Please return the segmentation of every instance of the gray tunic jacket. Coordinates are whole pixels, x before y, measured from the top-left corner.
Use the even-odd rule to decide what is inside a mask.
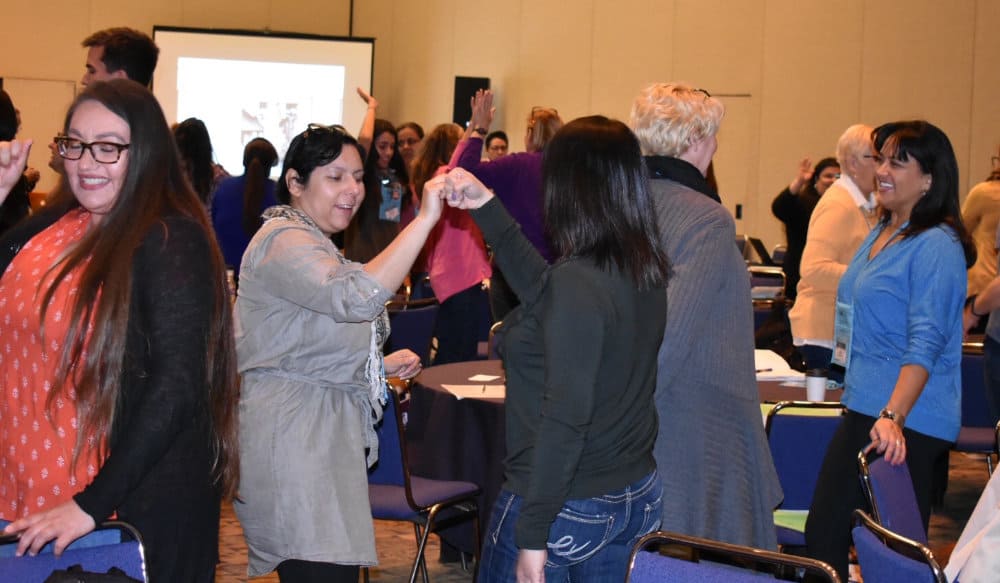
[[[356,263],[346,261],[327,237],[311,222],[285,207],[275,207],[264,216],[272,215],[253,238],[243,258],[236,312],[236,348],[241,376],[240,421],[241,484],[235,508],[249,546],[249,576],[259,576],[272,570],[285,558],[371,566],[377,561],[367,483],[366,442],[373,420],[365,371],[372,340],[373,321],[383,318],[384,303],[393,293],[383,288]]]
[[[725,208],[703,194],[667,179],[656,179],[651,182],[661,235],[661,244],[672,267],[667,290],[667,320],[659,357],[656,403],[660,429],[653,453],[664,482],[663,529],[766,549],[777,548],[772,512],[783,496],[764,433],[754,369],[754,348],[750,283],[744,262],[736,247],[734,221]]]

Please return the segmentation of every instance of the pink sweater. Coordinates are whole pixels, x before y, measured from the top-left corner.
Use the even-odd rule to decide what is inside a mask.
[[[475,223],[468,211],[445,206],[440,219],[429,237],[425,247],[431,286],[439,302],[443,302],[449,297],[491,277],[492,273],[481,231]],[[442,166],[435,175],[449,171],[449,166]]]

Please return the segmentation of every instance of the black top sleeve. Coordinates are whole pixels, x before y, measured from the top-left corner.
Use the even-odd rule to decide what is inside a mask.
[[[207,402],[207,345],[213,309],[214,286],[220,275],[213,272],[210,243],[202,226],[189,219],[170,218],[154,227],[138,249],[133,264],[133,282],[129,322],[129,337],[115,425],[109,446],[109,455],[92,483],[73,498],[83,510],[99,521],[109,516],[156,466],[182,431],[197,418],[203,418]]]

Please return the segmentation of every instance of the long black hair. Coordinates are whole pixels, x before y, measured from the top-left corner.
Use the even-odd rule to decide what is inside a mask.
[[[666,284],[668,269],[667,259],[658,244],[658,229],[646,171],[638,140],[624,123],[601,116],[578,118],[562,127],[545,147],[542,168],[546,221],[557,252],[561,257],[589,257],[603,268],[614,265],[629,275],[641,290]]]
[[[874,129],[872,135],[875,149],[879,152],[889,149],[892,156],[902,161],[915,159],[922,172],[931,176],[930,187],[914,206],[910,214],[908,227],[901,233],[903,238],[911,237],[943,223],[952,228],[962,245],[968,266],[975,264],[976,249],[961,219],[958,184],[958,164],[950,141],[942,130],[924,120],[889,122]],[[882,208],[881,222],[889,222],[891,211]]]
[[[271,168],[276,164],[278,157],[277,151],[269,141],[263,138],[255,138],[245,145],[243,160],[243,164],[245,171],[245,182],[243,196],[243,207],[242,226],[247,236],[252,237],[260,227],[262,223],[261,210]]]

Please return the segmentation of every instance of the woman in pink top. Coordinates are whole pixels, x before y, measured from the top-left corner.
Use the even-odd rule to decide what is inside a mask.
[[[491,270],[481,232],[468,213],[446,206],[441,217],[425,246],[431,286],[440,304],[435,334],[438,340],[438,348],[433,364],[474,360],[477,354],[478,328],[474,324],[486,308],[487,298],[481,282],[491,277]],[[422,148],[412,166],[414,192],[422,192],[424,183],[434,176],[450,169],[448,162],[462,135],[462,129],[454,124],[443,124],[436,127],[424,140]]]

